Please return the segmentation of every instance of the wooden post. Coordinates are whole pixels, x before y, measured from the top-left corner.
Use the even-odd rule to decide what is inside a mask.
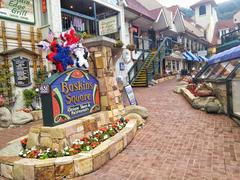
[[[39,55],[40,54],[39,58],[40,68],[42,72],[44,69],[44,65],[42,55],[42,51],[40,50],[38,50]],[[42,39],[42,34],[41,29],[37,28],[37,40],[39,43]],[[45,78],[43,76],[43,74],[41,78]]]
[[[7,51],[8,49],[7,41],[6,30],[5,22],[3,21],[1,21],[1,25],[2,39],[3,47],[3,51]],[[11,77],[9,77],[5,83],[5,85],[7,89],[8,103],[11,104],[12,98],[12,90]],[[4,61],[4,65],[3,68],[6,69],[6,73],[9,74],[11,73],[9,68],[10,68],[9,62],[8,60],[8,56],[6,55],[3,60]]]
[[[3,43],[2,41],[3,45],[3,51],[7,51],[7,44],[6,31],[5,22],[3,21],[1,21],[1,27],[2,35],[2,39]]]
[[[21,28],[20,24],[17,24],[17,35],[18,47],[21,48],[22,46],[22,39],[21,32]]]
[[[33,52],[35,52],[36,48],[35,47],[35,43],[34,28],[32,27],[30,27],[30,33],[31,47]],[[33,66],[34,72],[34,79],[38,78],[37,77],[37,63],[36,56],[34,55],[32,55]]]

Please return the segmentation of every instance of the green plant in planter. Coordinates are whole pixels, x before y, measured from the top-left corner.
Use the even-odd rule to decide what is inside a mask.
[[[33,89],[25,89],[23,92],[24,99],[25,103],[25,105],[27,108],[30,107],[33,102],[34,99],[37,95],[36,91]]]
[[[128,44],[126,48],[130,51],[134,51],[135,49],[135,45],[133,44],[129,44],[129,46]]]
[[[34,82],[38,85],[42,84],[48,77],[47,67],[45,65],[43,69],[38,69],[37,74],[37,76],[34,80]]]
[[[116,42],[113,46],[116,48],[122,48],[124,44],[123,43],[119,38],[117,41],[116,39]]]

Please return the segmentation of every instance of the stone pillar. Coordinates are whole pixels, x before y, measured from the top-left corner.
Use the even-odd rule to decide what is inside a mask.
[[[61,8],[61,1],[59,0],[52,0],[48,2],[49,7],[48,8],[49,16],[49,20],[50,26],[52,30],[55,34],[56,36],[60,35],[60,34],[62,31],[62,25]]]
[[[104,37],[98,37],[86,41],[84,44],[89,50],[91,54],[91,58],[89,58],[93,60],[92,64],[90,61],[90,68],[89,70],[91,74],[95,75],[99,82],[101,99],[101,110],[104,111],[110,111],[111,114],[112,112],[113,120],[119,118],[119,115],[123,113],[124,109],[123,103],[122,101],[122,97],[118,87],[115,75],[115,66],[116,60],[115,51],[113,51],[113,45],[115,42],[114,40]]]

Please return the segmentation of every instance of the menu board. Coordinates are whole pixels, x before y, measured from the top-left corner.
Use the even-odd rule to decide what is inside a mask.
[[[15,85],[19,87],[26,87],[31,85],[30,73],[29,64],[29,59],[22,57],[17,57],[12,60],[13,64],[14,72]]]
[[[130,105],[138,105],[137,100],[136,99],[131,85],[127,85],[126,87],[125,85],[125,90],[129,101]]]

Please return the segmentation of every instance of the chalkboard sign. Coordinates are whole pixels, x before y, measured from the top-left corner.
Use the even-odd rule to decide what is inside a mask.
[[[130,105],[137,105],[138,104],[136,99],[131,85],[128,85],[124,87],[129,101]]]
[[[15,85],[19,87],[26,87],[31,85],[30,73],[29,64],[29,59],[22,57],[17,57],[12,60],[13,64],[14,72]]]

